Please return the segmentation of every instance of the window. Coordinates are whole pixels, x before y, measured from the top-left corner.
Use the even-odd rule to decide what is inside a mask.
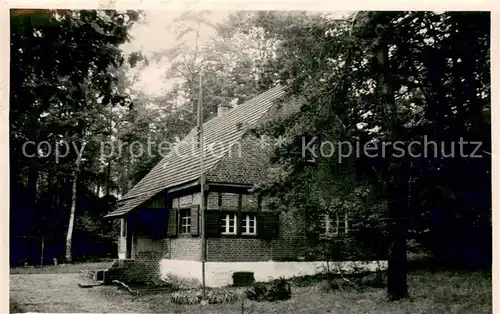
[[[227,215],[223,216],[222,223],[222,234],[231,235],[235,235],[237,230],[237,215],[235,214],[225,214]]]
[[[180,213],[180,217],[179,224],[180,222],[180,227],[179,229],[181,234],[189,234],[191,231],[191,213],[190,209],[182,209],[178,212]]]
[[[349,233],[349,224],[348,215],[346,214],[342,216],[336,216],[336,234],[345,234]]]
[[[325,237],[330,237],[335,236],[341,234],[347,234],[349,231],[348,218],[347,214],[343,215],[325,214],[322,220],[321,227],[321,235]]]
[[[254,215],[244,215],[241,224],[241,234],[244,235],[256,235],[256,216]]]

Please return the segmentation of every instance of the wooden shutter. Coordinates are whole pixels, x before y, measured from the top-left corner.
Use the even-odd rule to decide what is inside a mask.
[[[242,231],[242,225],[243,221],[242,220],[246,215],[246,213],[242,213],[241,210],[239,212],[238,210],[237,217],[236,234],[239,236],[241,235]]]
[[[178,210],[173,208],[171,208],[168,217],[168,235],[169,237],[173,237],[177,235],[177,225],[178,227],[177,220],[177,214]]]
[[[221,231],[221,223],[222,225],[221,216],[221,212],[216,210],[208,210],[204,212],[205,218],[205,235],[207,238],[212,237],[220,237]]]
[[[261,212],[257,217],[257,237],[268,240],[277,238],[279,235],[279,212]]]
[[[200,208],[199,205],[194,205],[192,206],[191,207],[191,222],[190,230],[192,235],[199,235],[199,221],[200,217],[199,212]]]

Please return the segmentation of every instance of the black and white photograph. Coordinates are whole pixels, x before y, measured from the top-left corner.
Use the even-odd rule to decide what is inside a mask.
[[[349,10],[245,10],[228,4],[225,10],[118,8],[9,8],[8,64],[8,110],[8,183],[9,307],[11,313],[280,313],[397,314],[492,313],[493,208],[492,159],[492,11],[424,10],[373,11]]]

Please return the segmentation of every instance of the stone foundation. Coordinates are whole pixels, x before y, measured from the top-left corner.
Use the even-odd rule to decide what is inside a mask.
[[[206,280],[207,287],[220,287],[232,285],[232,274],[235,272],[253,272],[256,281],[267,281],[281,277],[288,278],[297,276],[314,275],[326,271],[327,267],[327,262],[279,262],[270,261],[266,262],[205,262]],[[162,259],[161,262],[160,272],[162,276],[173,275],[181,278],[192,279],[202,282],[202,263],[197,261],[191,261]],[[348,262],[328,263],[331,272],[339,272],[339,264],[342,271],[348,272],[352,271],[353,267],[358,267],[366,271],[376,271],[379,267],[383,269],[387,267],[387,261],[354,262],[347,261]]]

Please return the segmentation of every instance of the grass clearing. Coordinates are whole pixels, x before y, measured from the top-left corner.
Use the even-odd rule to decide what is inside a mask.
[[[364,292],[346,291],[324,291],[321,282],[316,282],[306,287],[292,286],[292,299],[270,303],[244,300],[244,313],[356,313],[393,314],[405,313],[409,314],[448,313],[492,313],[491,282],[491,271],[464,272],[456,271],[419,271],[409,272],[408,282],[412,299],[396,302],[385,302],[385,289],[367,288]],[[127,292],[111,286],[102,286],[89,289],[77,288],[78,274],[55,274],[11,275],[11,304],[17,311],[56,312],[88,312],[183,313],[242,313],[240,300],[231,303],[208,305],[177,305],[170,302],[170,294],[163,291],[152,292],[139,296],[133,296]]]

